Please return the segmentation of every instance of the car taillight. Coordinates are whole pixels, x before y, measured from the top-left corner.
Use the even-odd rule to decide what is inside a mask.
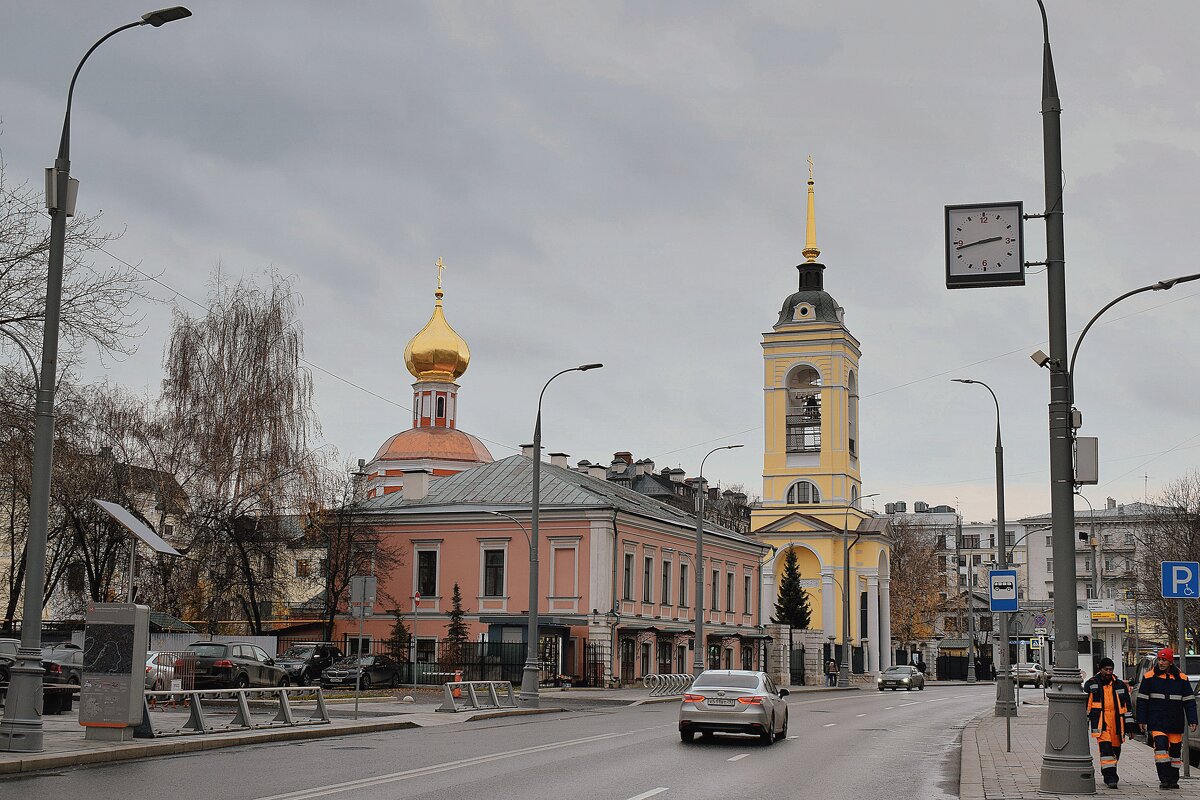
[[[683,696],[683,702],[703,702],[706,698],[702,695],[689,693],[685,693]]]
[[[738,702],[744,704],[762,704],[766,698],[763,696],[745,696],[737,698]]]
[[[45,670],[48,673],[61,673],[62,669],[60,665],[55,663],[47,663]]]
[[[233,668],[233,664],[231,660],[227,659],[220,659],[213,662],[212,666],[215,668]]]

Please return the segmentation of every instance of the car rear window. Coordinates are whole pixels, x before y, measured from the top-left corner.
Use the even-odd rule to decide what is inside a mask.
[[[886,674],[912,675],[915,670],[913,668],[906,666],[895,666],[887,669],[885,673]]]
[[[715,674],[704,673],[696,679],[693,686],[697,688],[712,687],[723,687],[749,689],[757,688],[759,684],[758,676],[752,675],[722,674]]]
[[[201,657],[214,657],[225,656],[227,645],[221,644],[193,644],[188,646],[187,650],[194,652]]]

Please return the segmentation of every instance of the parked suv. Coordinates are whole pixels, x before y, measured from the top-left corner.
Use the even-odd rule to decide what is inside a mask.
[[[276,664],[286,670],[292,683],[306,686],[313,685],[319,680],[323,671],[342,658],[342,653],[336,645],[328,642],[300,642],[291,646],[276,659]]]
[[[247,642],[224,643],[220,642],[201,641],[190,644],[186,649],[196,654],[196,661],[194,685],[196,689],[226,689],[256,687],[290,686],[289,674],[258,646]]]

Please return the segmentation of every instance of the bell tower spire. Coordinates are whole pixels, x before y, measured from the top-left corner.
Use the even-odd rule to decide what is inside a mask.
[[[813,171],[813,160],[811,154],[808,158],[809,176],[807,184],[807,210],[806,233],[806,244],[802,252],[808,263],[815,263],[821,252],[816,243],[815,202]]]

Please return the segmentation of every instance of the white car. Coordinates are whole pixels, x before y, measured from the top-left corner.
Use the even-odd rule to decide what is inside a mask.
[[[789,693],[787,689],[778,689],[766,673],[742,670],[707,670],[697,677],[690,688],[684,693],[680,707],[678,724],[681,740],[685,743],[691,743],[698,732],[707,738],[715,732],[756,734],[764,745],[771,745],[777,738],[786,738],[788,723],[788,706],[784,699]]]

